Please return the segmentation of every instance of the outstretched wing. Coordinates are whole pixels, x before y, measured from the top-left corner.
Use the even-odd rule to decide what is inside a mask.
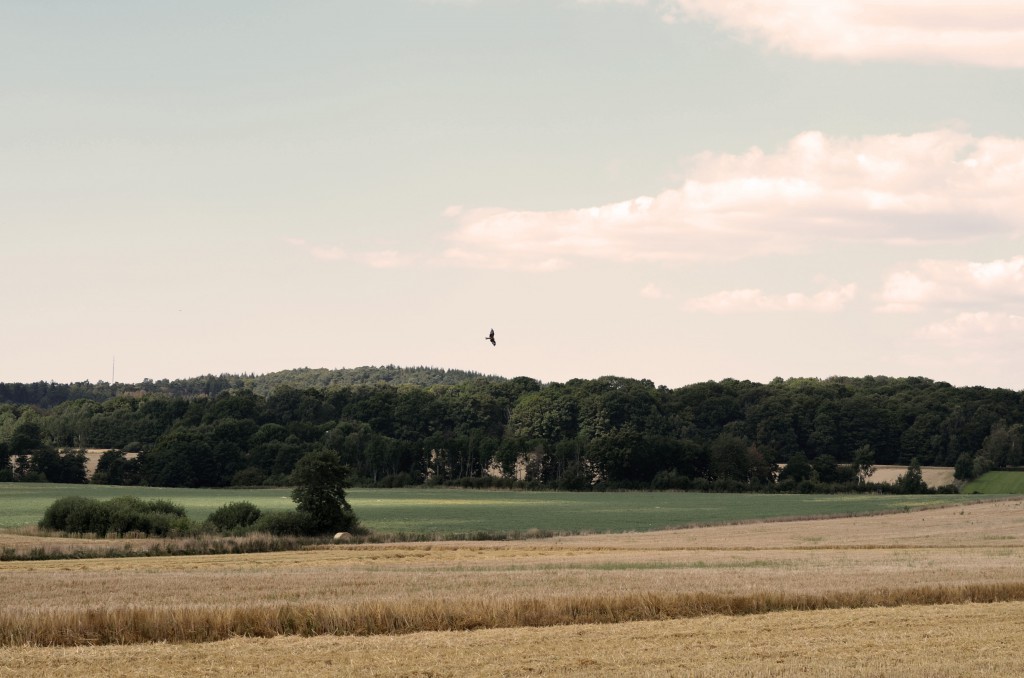
[[[492,328],[487,338],[485,339],[489,340],[492,344],[492,346],[496,346],[496,343],[495,336],[493,328]]]

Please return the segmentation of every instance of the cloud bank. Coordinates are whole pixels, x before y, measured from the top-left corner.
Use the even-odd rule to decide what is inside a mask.
[[[741,155],[705,153],[691,159],[688,177],[681,187],[604,205],[553,211],[450,208],[445,215],[457,222],[446,257],[451,261],[491,268],[557,269],[582,260],[634,262],[724,260],[803,251],[822,241],[874,242],[888,244],[953,243],[1024,230],[1024,139],[992,137],[978,138],[946,129],[918,134],[833,138],[812,130],[799,135],[774,154],[755,147]]]
[[[834,312],[841,309],[856,296],[856,284],[848,284],[826,289],[812,295],[796,292],[779,295],[769,295],[758,289],[745,289],[729,290],[690,300],[686,305],[687,310],[704,311],[719,314],[760,311],[795,311]]]
[[[1024,256],[1016,256],[1007,260],[1002,259],[986,262],[977,262],[950,260],[926,260],[918,262],[914,269],[893,273],[886,280],[882,294],[883,303],[878,310],[885,312],[916,312],[935,306],[948,306],[985,303],[988,307],[1024,303]]]
[[[746,39],[763,42],[774,49],[818,59],[834,59],[850,61],[881,60],[899,60],[919,62],[949,62],[1000,68],[1024,68],[1024,4],[1017,0],[979,0],[975,2],[939,0],[891,0],[876,2],[861,0],[797,0],[667,0],[661,4],[666,19],[708,19]]]
[[[917,334],[920,339],[934,342],[943,347],[965,351],[956,355],[957,360],[970,363],[991,364],[1008,363],[1015,367],[1019,364],[1018,355],[1019,346],[1024,338],[1024,316],[1002,312],[979,311],[961,313],[951,318],[930,324],[920,329]]]

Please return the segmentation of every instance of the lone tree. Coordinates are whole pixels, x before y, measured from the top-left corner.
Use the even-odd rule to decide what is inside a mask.
[[[349,468],[341,462],[337,453],[328,449],[319,449],[306,454],[297,463],[292,474],[292,480],[295,486],[292,492],[292,498],[297,504],[297,510],[308,515],[312,526],[318,533],[328,533],[340,531],[352,531],[357,524],[357,520],[345,497]]]
[[[928,488],[924,480],[920,463],[916,457],[911,459],[906,473],[898,477],[894,484],[900,493],[909,494],[917,494],[927,492]]]

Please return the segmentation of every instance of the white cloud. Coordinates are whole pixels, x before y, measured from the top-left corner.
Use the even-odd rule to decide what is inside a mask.
[[[689,176],[680,188],[599,206],[550,211],[487,209],[452,210],[449,215],[459,222],[446,255],[451,260],[477,266],[534,269],[563,268],[580,259],[626,262],[726,259],[802,251],[815,241],[836,240],[905,244],[932,242],[963,242],[995,233],[1008,233],[1024,229],[1024,140],[992,137],[977,138],[946,129],[921,134],[876,136],[853,139],[827,137],[819,132],[803,132],[776,153],[767,153],[756,147],[741,155],[704,153],[692,159]]]
[[[777,295],[767,294],[759,289],[740,289],[723,291],[687,301],[686,309],[722,314],[741,312],[764,311],[793,311],[834,312],[841,309],[856,296],[856,284],[831,287],[811,295],[799,292]]]
[[[886,281],[882,294],[883,304],[877,309],[884,312],[917,312],[928,306],[974,304],[983,303],[990,307],[1008,303],[1019,304],[1024,301],[1024,256],[1016,256],[1007,260],[1000,259],[988,262],[975,262],[951,260],[927,260],[918,262],[914,270],[902,271],[891,274]]]
[[[819,59],[864,60],[906,60],[920,62],[951,62],[1001,68],[1024,68],[1024,4],[1018,0],[888,0],[884,2],[857,0],[665,0],[669,18],[710,19],[745,38],[765,41],[771,48]]]
[[[653,283],[650,283],[640,290],[640,296],[649,299],[663,299],[668,298],[666,294],[660,287]]]
[[[950,347],[979,349],[984,348],[1017,348],[1024,337],[1024,316],[1007,313],[981,311],[983,312],[961,313],[952,318],[927,325],[919,331],[919,337],[930,339]]]

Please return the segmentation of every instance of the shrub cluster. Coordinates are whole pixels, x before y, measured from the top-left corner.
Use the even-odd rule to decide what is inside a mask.
[[[263,514],[252,526],[252,532],[266,532],[276,536],[308,536],[324,533],[317,526],[312,516],[304,512],[293,510],[283,510],[279,511],[269,511]]]
[[[201,526],[188,518],[184,508],[167,500],[145,500],[132,496],[123,496],[104,501],[80,496],[67,496],[54,501],[46,510],[39,526],[44,529],[76,534],[94,534],[98,536],[134,534],[163,537],[185,537],[214,534],[239,536],[265,533],[278,537],[310,537],[334,533],[326,530],[311,512],[299,510],[263,511],[254,504],[246,501],[228,503],[213,511]],[[344,524],[337,529],[353,532],[361,532],[357,520],[350,510],[343,510]]]
[[[293,536],[297,537],[322,535],[326,532],[311,513],[299,510],[262,511],[250,502],[242,501],[226,504],[215,511],[207,518],[207,525],[217,532],[238,535],[258,533],[268,533],[277,537]],[[344,514],[350,518],[349,528],[357,529],[357,522],[349,511]]]
[[[222,506],[209,515],[207,521],[217,529],[225,532],[243,530],[250,527],[260,519],[262,515],[261,510],[250,502],[243,501],[226,504]]]
[[[101,537],[110,534],[124,535],[128,533],[138,533],[150,536],[166,536],[187,534],[195,530],[195,524],[187,518],[185,511],[182,507],[165,500],[145,500],[131,496],[117,497],[104,501],[78,496],[69,496],[57,500],[47,508],[38,526],[42,528],[72,533],[91,533]]]

